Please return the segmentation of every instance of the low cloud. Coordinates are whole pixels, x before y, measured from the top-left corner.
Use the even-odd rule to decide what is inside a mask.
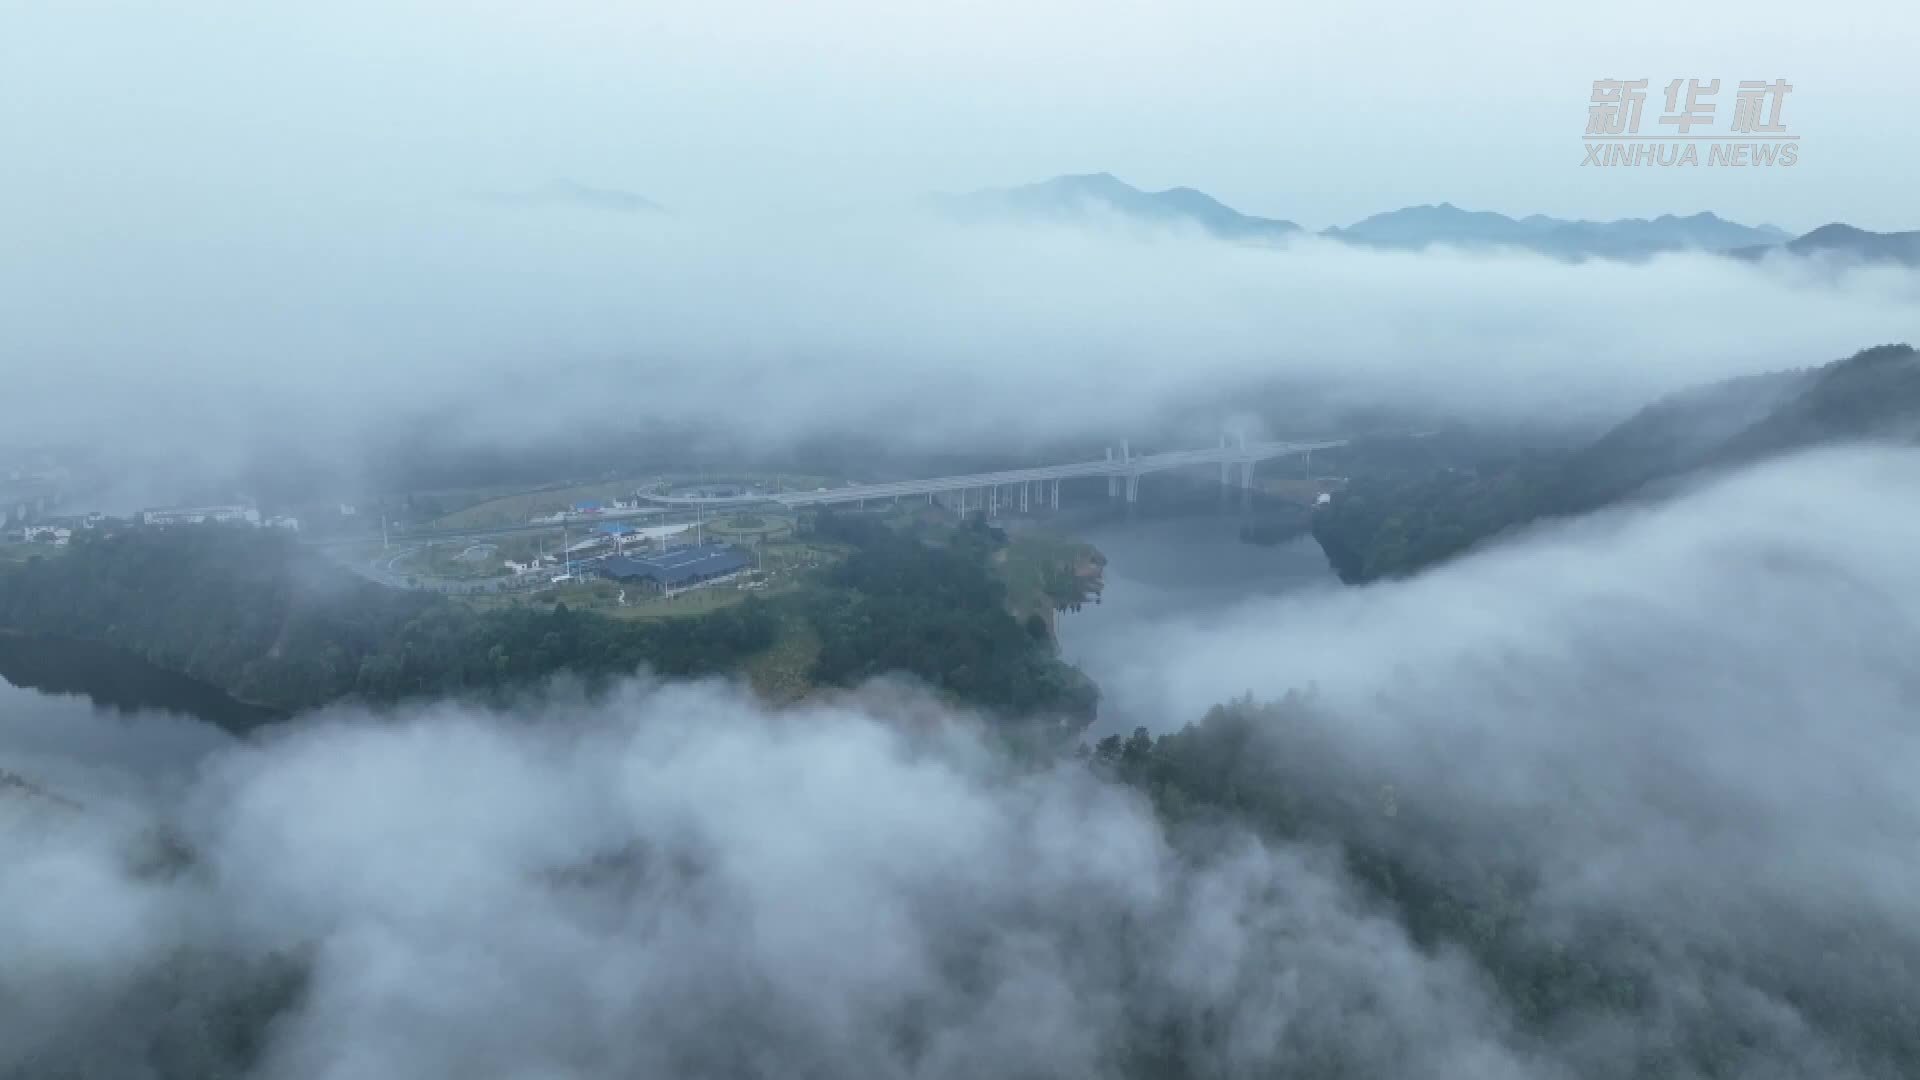
[[[1413,580],[1260,602],[1206,624],[1165,622],[1137,644],[1139,678],[1107,687],[1126,715],[1173,728],[1222,698],[1303,690],[1248,759],[1295,806],[1338,811],[1295,839],[1258,838],[1238,824],[1170,826],[1135,792],[1077,764],[1020,771],[985,749],[972,720],[890,685],[810,706],[772,712],[729,685],[633,683],[599,703],[554,696],[498,714],[446,704],[375,716],[334,709],[249,743],[189,746],[200,764],[174,785],[132,784],[112,762],[62,771],[56,736],[7,735],[78,809],[20,792],[0,793],[0,997],[27,1005],[0,1014],[0,1074],[197,1075],[245,1063],[270,1076],[1155,1074],[1172,1063],[1217,1076],[1331,1067],[1362,1076],[1626,1076],[1694,1041],[1728,1038],[1717,1059],[1784,1075],[1893,1076],[1874,1017],[1915,995],[1910,839],[1920,831],[1912,664],[1920,639],[1920,580],[1906,556],[1920,540],[1911,451],[1826,452],[1746,471],[1665,504],[1541,531]],[[1476,952],[1416,937],[1379,893],[1349,878],[1349,857],[1381,851],[1467,897],[1510,887],[1501,941],[1621,973],[1646,996],[1633,1012],[1592,1002],[1540,1030]]]
[[[1891,1032],[1874,1010],[1920,997],[1920,942],[1909,917],[1920,880],[1905,852],[1920,829],[1920,802],[1910,781],[1919,765],[1920,575],[1908,554],[1920,540],[1920,455],[1909,449],[1847,449],[1808,454],[1723,477],[1665,504],[1616,511],[1523,534],[1405,582],[1307,592],[1185,622],[1166,621],[1106,647],[1151,657],[1131,678],[1114,673],[1102,685],[1115,721],[1160,724],[1237,693],[1268,701],[1293,693],[1292,721],[1270,726],[1271,783],[1307,806],[1395,805],[1392,818],[1358,810],[1326,826],[1483,898],[1505,882],[1521,940],[1576,942],[1628,927],[1637,953],[1616,959],[1647,984],[1670,1033],[1636,1032],[1640,1048],[1720,1030],[1727,1017],[1803,1075],[1892,1068],[1872,1055],[1846,1066],[1828,1024]]]
[[[859,436],[898,450],[982,452],[1070,442],[1096,447],[1123,437],[1205,441],[1250,410],[1278,427],[1329,429],[1353,408],[1494,421],[1615,417],[1669,390],[1735,374],[1812,365],[1909,332],[1920,276],[1900,269],[1860,269],[1837,282],[1791,266],[1755,266],[1706,255],[1573,265],[1519,254],[1376,253],[1306,237],[1283,249],[1233,245],[1199,235],[1128,227],[966,226],[914,214],[761,219],[608,214],[566,207],[505,208],[485,202],[312,202],[299,215],[238,209],[154,218],[71,237],[58,248],[0,258],[12,440],[50,439],[166,454],[209,473],[269,453],[296,453],[347,469],[401,440],[449,449],[503,451],[607,434],[688,432],[738,453],[780,453],[809,438]]]
[[[550,704],[513,718],[439,706],[376,721],[342,712],[317,717],[279,738],[214,753],[190,791],[150,807],[185,856],[171,867],[142,862],[143,832],[54,806],[6,817],[0,995],[33,1004],[0,1020],[0,1074],[75,1068],[89,1075],[196,1075],[250,1060],[271,1076],[642,1075],[1076,1076],[1138,1070],[1167,1053],[1225,1075],[1334,1058],[1383,1075],[1412,1069],[1463,1077],[1533,1075],[1467,964],[1415,948],[1396,925],[1362,905],[1329,851],[1271,848],[1236,832],[1182,840],[1168,834],[1137,796],[1074,767],[1011,773],[972,739],[963,718],[911,737],[857,703],[773,715],[721,685],[634,686],[602,705]],[[234,1034],[222,1009],[252,998],[279,1005]]]

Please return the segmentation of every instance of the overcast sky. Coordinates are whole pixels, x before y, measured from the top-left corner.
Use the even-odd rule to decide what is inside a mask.
[[[1535,257],[1371,254],[1324,243],[1255,251],[1204,237],[1034,226],[992,229],[928,220],[926,195],[1106,170],[1144,187],[1194,185],[1244,210],[1324,226],[1419,202],[1595,218],[1703,211],[1802,230],[1839,217],[1873,229],[1912,228],[1908,103],[1920,99],[1920,76],[1904,50],[1920,17],[1881,6],[1623,2],[1592,13],[1500,3],[1466,16],[1380,0],[1301,10],[1230,0],[1161,4],[981,0],[967,5],[729,0],[696,4],[410,0],[295,5],[0,1],[0,370],[8,412],[0,442],[66,441],[119,449],[211,477],[287,445],[343,467],[374,431],[431,430],[448,442],[536,444],[558,433],[709,421],[762,449],[832,432],[965,449],[1002,435],[1115,440],[1270,378],[1355,392],[1354,405],[1447,404],[1464,416],[1530,416],[1576,406],[1609,418],[1696,381],[1826,362],[1870,344],[1911,339],[1919,274],[1881,269],[1830,280],[1809,267],[1760,269],[1705,256],[1571,267]],[[1582,143],[1594,79],[1649,78],[1645,131],[1656,132],[1671,77],[1721,78],[1724,131],[1738,80],[1791,81],[1782,120],[1804,139],[1793,169],[1583,169]],[[675,213],[637,216],[502,201],[561,179],[649,196]],[[1016,382],[1050,408],[1025,409],[1004,393]],[[1227,416],[1190,424],[1205,443]]]
[[[66,230],[131,227],[157,211],[190,217],[250,206],[293,217],[331,201],[523,188],[561,177],[643,193],[682,210],[814,211],[1105,169],[1142,186],[1196,185],[1245,210],[1324,227],[1402,205],[1446,200],[1474,208],[1603,218],[1704,210],[1801,229],[1839,218],[1881,230],[1919,226],[1910,201],[1920,12],[1884,1],[1626,0],[1587,9],[1508,0],[1445,5],[1389,0],[1311,6],[1254,0],[1046,0],[604,3],[581,0],[357,0],[301,5],[0,0],[0,204],[11,235],[54,241]],[[1804,141],[1794,169],[1582,169],[1581,137],[1593,79],[1649,78],[1648,131],[1670,78],[1720,78],[1723,130],[1735,81],[1785,79],[1795,86],[1782,118]]]

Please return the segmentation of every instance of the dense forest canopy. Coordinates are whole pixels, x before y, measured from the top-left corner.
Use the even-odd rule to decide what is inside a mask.
[[[1888,345],[1869,349],[1816,370],[1743,377],[1686,391],[1655,403],[1591,442],[1560,446],[1503,446],[1472,438],[1371,440],[1324,454],[1325,467],[1347,471],[1352,484],[1315,518],[1313,532],[1337,572],[1350,583],[1408,574],[1464,552],[1502,531],[1546,518],[1571,516],[1597,509],[1701,470],[1734,466],[1783,452],[1839,440],[1868,439],[1911,442],[1920,437],[1920,359],[1908,345]]]
[[[1191,829],[1252,827],[1274,842],[1329,845],[1368,903],[1389,914],[1426,950],[1463,950],[1490,979],[1499,1000],[1529,1037],[1571,1053],[1574,1076],[1673,1077],[1803,1076],[1836,1051],[1863,1076],[1908,1076],[1920,1069],[1920,946],[1908,929],[1863,915],[1823,922],[1756,895],[1730,906],[1699,896],[1674,897],[1676,910],[1707,903],[1719,921],[1710,933],[1683,928],[1679,914],[1629,917],[1617,907],[1571,905],[1541,873],[1551,854],[1533,849],[1529,831],[1552,835],[1560,826],[1515,826],[1477,818],[1434,797],[1438,782],[1417,791],[1396,789],[1373,765],[1342,750],[1347,741],[1327,725],[1339,721],[1307,692],[1266,704],[1243,699],[1214,708],[1198,723],[1156,739],[1144,729],[1099,741],[1087,756],[1095,771],[1145,792],[1169,825]]]
[[[1096,700],[1090,682],[1058,659],[1049,636],[1037,636],[1004,608],[1004,591],[985,564],[998,538],[981,529],[960,530],[941,547],[872,521],[823,515],[815,528],[855,549],[822,580],[768,601],[753,597],[709,613],[656,619],[617,619],[565,608],[475,611],[450,598],[386,588],[361,580],[278,531],[217,526],[130,530],[104,536],[80,535],[67,555],[0,571],[0,627],[111,644],[260,704],[295,711],[350,697],[373,701],[495,693],[565,672],[591,682],[644,669],[663,675],[735,675],[794,623],[808,627],[820,643],[809,677],[815,686],[843,686],[890,671],[911,674],[965,703],[1015,716],[1050,714],[1084,725]]]
[[[267,1074],[325,1027],[336,995],[384,977],[401,996],[432,991],[438,1021],[411,1046],[434,1060],[468,1060],[473,1044],[508,1039],[515,1054],[671,1065],[678,1075],[788,1076],[765,1061],[806,1062],[802,1075],[969,1076],[987,1060],[1027,1066],[1018,1075],[1096,1075],[1142,1080],[1278,1074],[1323,1079],[1420,1075],[1685,1080],[1831,1075],[1893,1080],[1920,1068],[1920,951],[1904,928],[1859,918],[1821,923],[1758,898],[1729,907],[1713,932],[1610,906],[1570,904],[1543,873],[1535,826],[1483,819],[1391,786],[1351,754],[1312,695],[1228,703],[1176,734],[1112,736],[1052,770],[949,762],[937,749],[827,713],[795,713],[774,726],[693,690],[666,690],[659,709],[625,697],[596,726],[578,714],[513,734],[514,725],[449,723],[450,712],[340,732],[310,731],[243,761],[241,799],[185,837],[156,830],[116,853],[131,887],[157,897],[182,896],[217,913],[277,892],[287,869],[420,860],[402,901],[384,887],[294,878],[323,894],[329,918],[376,919],[397,967],[342,962],[353,946],[291,899],[285,928],[259,941],[212,933],[158,948],[100,998],[61,982],[69,1026],[34,1031],[26,1076],[109,1077],[132,1061],[158,1080]],[[423,809],[404,792],[363,792],[374,808],[328,826],[301,812],[303,784],[373,760],[393,779],[437,779]],[[499,932],[485,963],[501,977],[448,985],[433,942],[452,933]],[[478,808],[498,801],[517,813],[551,805],[598,814],[516,848],[523,832]],[[613,1024],[566,1007],[595,979],[623,979]],[[486,859],[453,886],[432,878],[441,836]],[[87,823],[84,807],[50,791],[6,792],[37,801],[66,837]],[[346,851],[246,848],[259,829],[309,842],[345,829]],[[376,1010],[338,1020],[359,1038],[384,1027]],[[814,907],[825,895],[854,905],[835,918]],[[559,1004],[524,997],[529,986],[562,994]]]
[[[215,684],[246,700],[287,709],[307,708],[351,696],[377,701],[484,691],[537,680],[564,670],[588,677],[631,673],[644,665],[669,675],[725,672],[742,654],[770,644],[774,623],[763,609],[752,603],[694,620],[617,622],[570,612],[501,611],[478,615],[445,598],[386,588],[360,580],[278,531],[216,526],[133,530],[96,538],[82,535],[68,555],[19,570],[0,581],[0,623],[38,634],[73,637],[123,647],[158,665]]]
[[[855,545],[854,555],[828,572],[827,588],[809,598],[804,611],[823,642],[816,670],[820,682],[843,686],[892,672],[907,672],[953,693],[959,700],[991,706],[1011,713],[1060,712],[1084,722],[1092,718],[1098,695],[1090,681],[1056,657],[1050,636],[1016,620],[1007,612],[1005,589],[986,569],[988,559],[1006,538],[979,518],[950,533],[940,547],[863,516],[822,514],[814,527],[825,536]]]

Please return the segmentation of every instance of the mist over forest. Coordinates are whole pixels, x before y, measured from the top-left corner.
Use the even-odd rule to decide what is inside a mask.
[[[221,259],[194,258],[206,236],[113,236],[113,275],[92,272],[108,255],[69,250],[7,270],[0,305],[22,365],[9,398],[22,405],[12,437],[114,454],[134,476],[151,473],[149,503],[188,483],[277,482],[297,495],[345,488],[442,461],[491,460],[497,477],[526,462],[599,464],[628,449],[687,462],[809,460],[822,441],[924,456],[1064,451],[1083,460],[1118,440],[1204,446],[1224,428],[1264,436],[1353,429],[1422,430],[1462,421],[1511,426],[1610,423],[1663,394],[1723,378],[1801,367],[1870,343],[1911,337],[1915,272],[1899,267],[1852,267],[1835,283],[1807,266],[1746,264],[1711,254],[1664,255],[1647,264],[1575,263],[1512,252],[1374,252],[1307,237],[1279,249],[1233,245],[1172,225],[1148,230],[1018,223],[960,226],[927,217],[878,214],[775,224],[464,204],[450,199],[316,228],[214,220]],[[78,413],[58,407],[78,384],[93,387]],[[78,323],[87,310],[113,310],[112,320]]]
[[[1920,1072],[1920,245],[1910,192],[1917,15],[1870,3],[1623,3],[1594,18],[1505,0],[1439,13],[1398,0],[1292,10],[1246,0],[642,5],[352,0],[301,10],[213,0],[188,11],[106,0],[50,6],[0,0],[0,835],[0,1080],[1125,1079],[1899,1080]],[[1593,149],[1763,147],[1765,165],[1608,168]]]
[[[1667,503],[1541,531],[1407,582],[1249,606],[1221,624],[1164,626],[1140,646],[1134,679],[1105,688],[1147,731],[1066,761],[1013,764],[982,739],[993,722],[886,680],[839,699],[773,711],[727,682],[636,682],[597,698],[558,685],[509,707],[338,708],[244,742],[144,717],[109,724],[149,745],[104,758],[100,731],[8,720],[12,763],[47,787],[0,798],[6,814],[5,1068],[24,1075],[451,1075],[468,1072],[886,1075],[1230,1075],[1279,1068],[1319,1075],[1906,1075],[1916,1052],[1901,1007],[1916,958],[1905,851],[1920,819],[1912,788],[1920,586],[1899,555],[1920,540],[1911,451],[1830,451],[1743,471]]]

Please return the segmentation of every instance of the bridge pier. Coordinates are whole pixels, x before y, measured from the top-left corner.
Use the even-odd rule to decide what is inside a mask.
[[[1221,466],[1222,502],[1237,478],[1244,502],[1250,503],[1254,469],[1257,462],[1300,455],[1302,474],[1311,477],[1314,472],[1309,451],[1344,445],[1340,440],[1312,443],[1250,442],[1243,434],[1219,438],[1220,446],[1133,456],[1130,442],[1124,440],[1109,447],[1103,459],[915,481],[860,485],[809,492],[778,492],[766,496],[704,498],[642,493],[649,501],[693,511],[766,502],[789,508],[855,503],[864,510],[866,501],[880,497],[897,507],[901,496],[927,495],[929,504],[950,507],[962,515],[976,509],[998,518],[1002,497],[1019,500],[1006,506],[1009,512],[1028,514],[1047,508],[1060,509],[1062,479],[1105,477],[1112,501],[1138,502],[1139,478],[1146,473],[1204,465]]]

